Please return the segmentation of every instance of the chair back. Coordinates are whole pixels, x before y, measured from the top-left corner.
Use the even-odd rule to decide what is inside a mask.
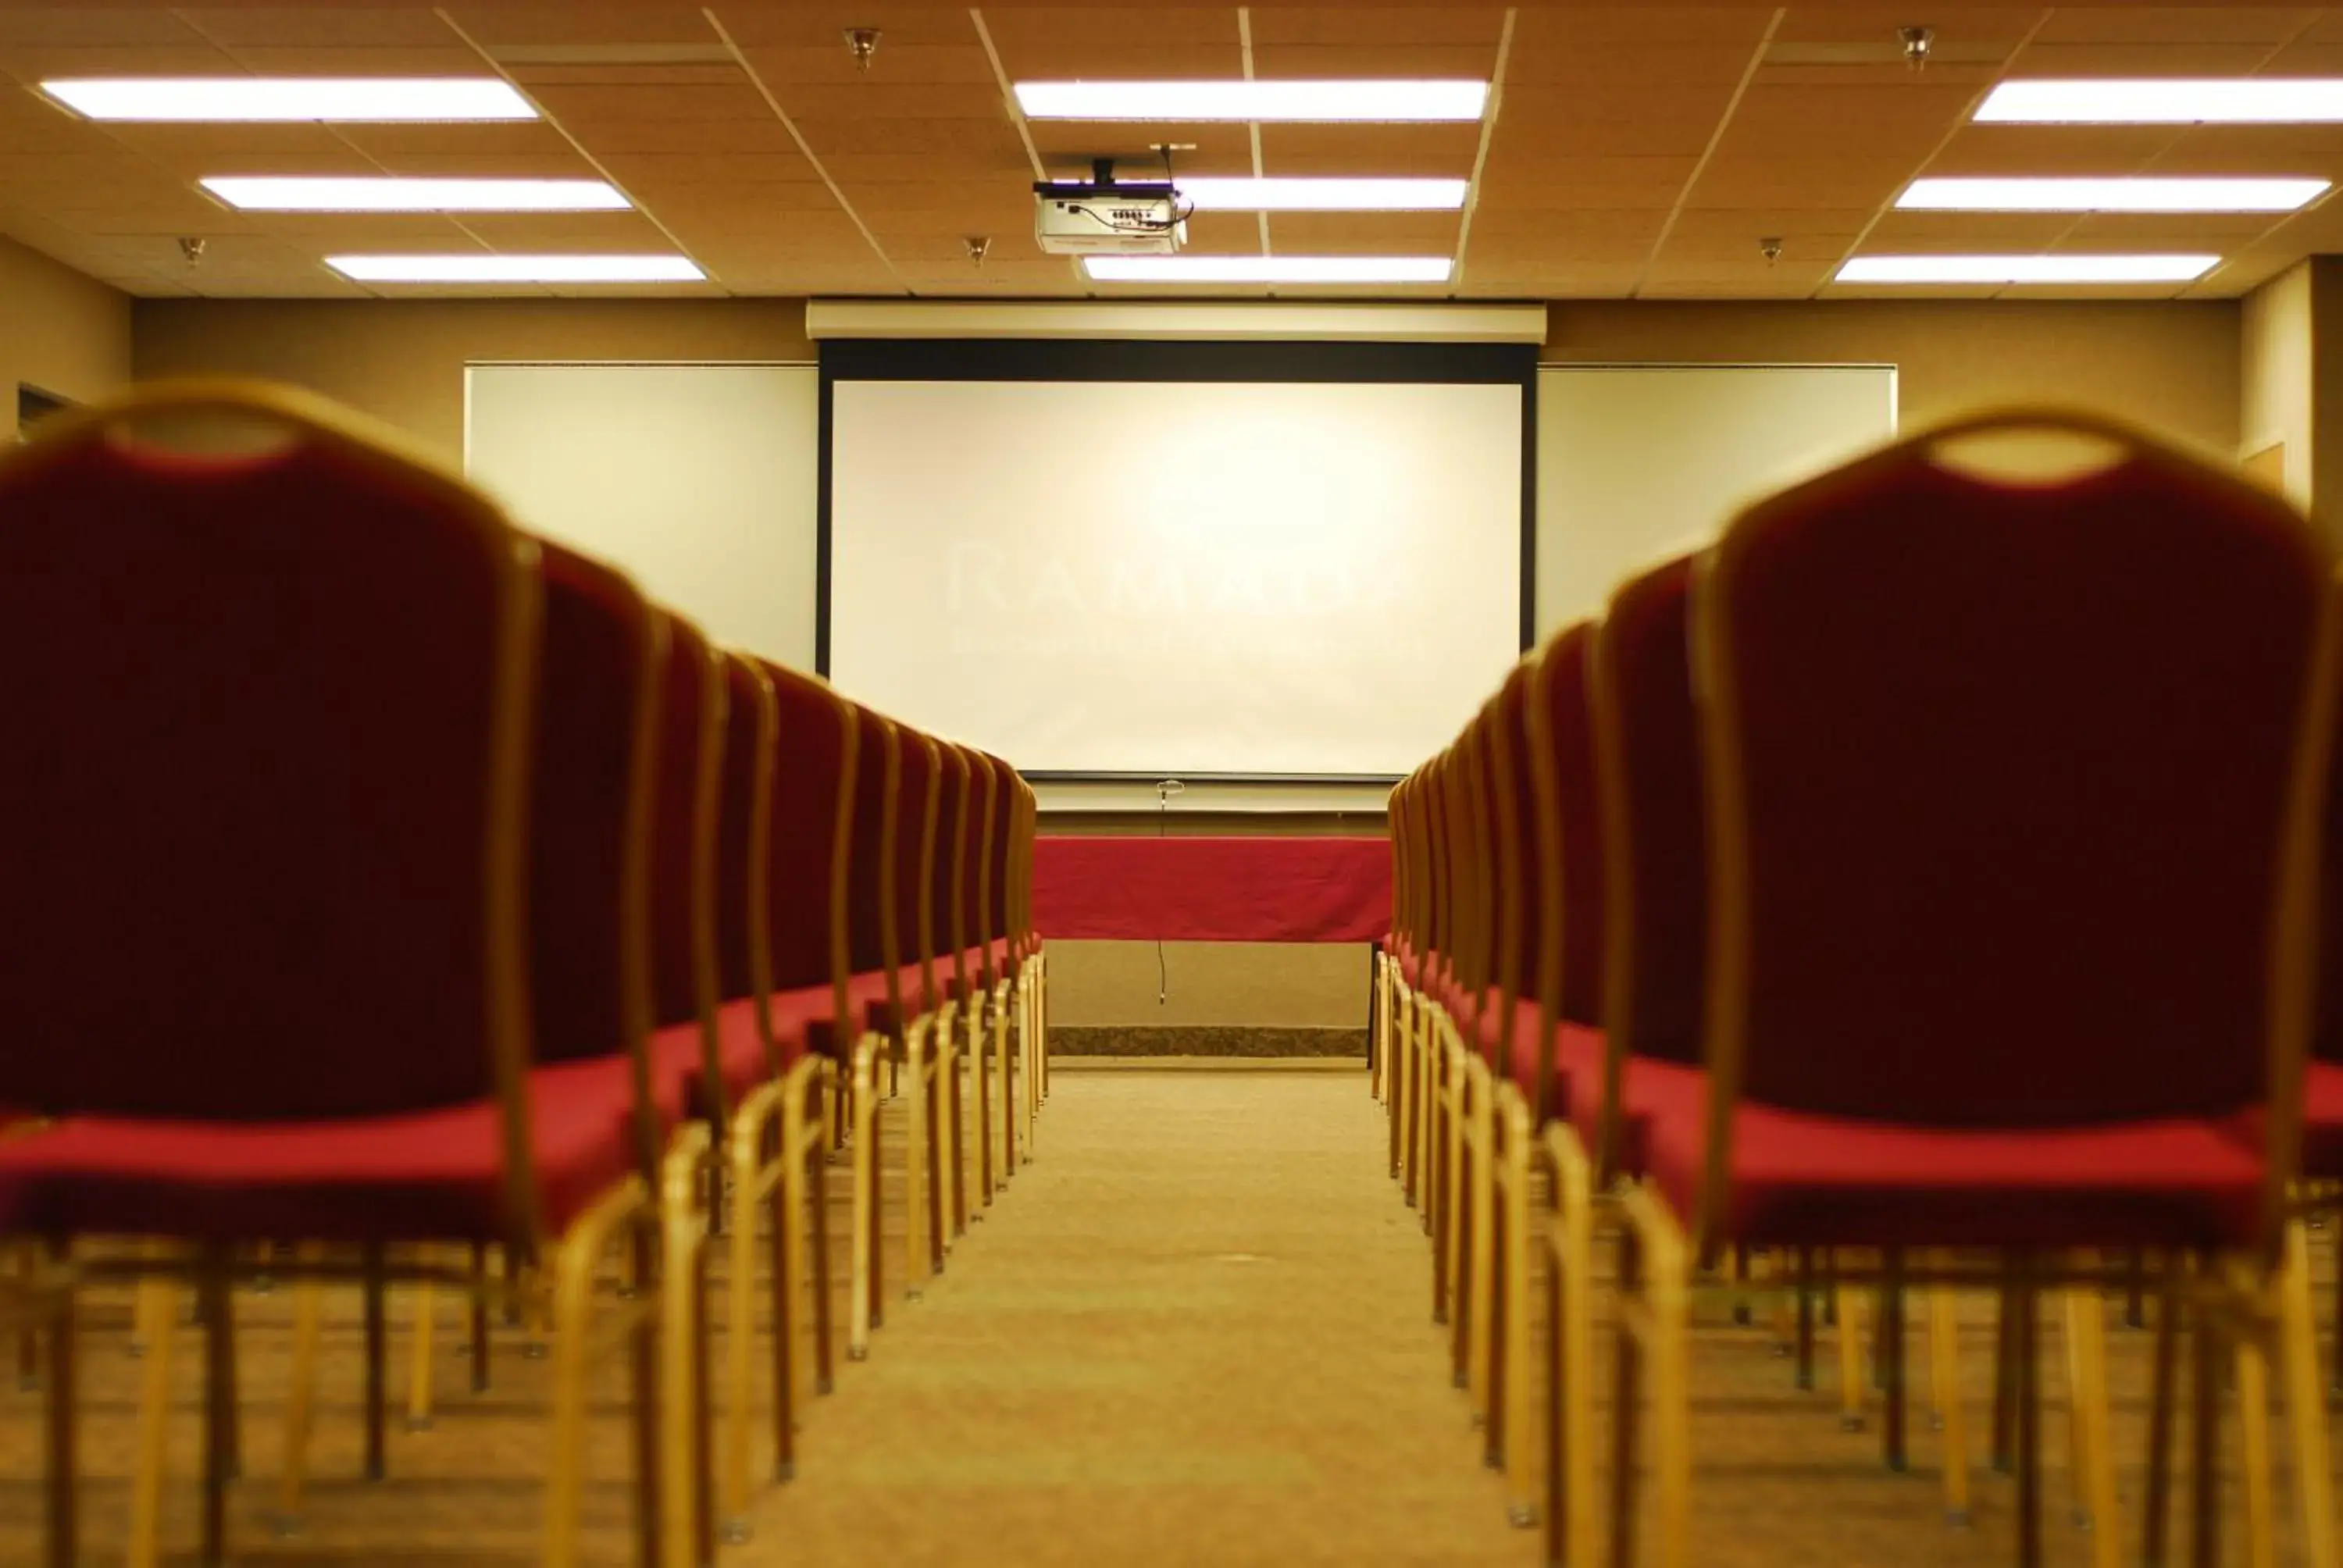
[[[753,999],[759,1010],[759,1037],[769,1040],[769,1020],[762,1015],[770,989],[767,892],[778,712],[772,683],[756,660],[735,651],[723,654],[727,716],[716,836],[715,905],[716,970],[719,1002]]]
[[[1701,1061],[1708,911],[1705,810],[1698,723],[1692,684],[1688,620],[1693,558],[1684,556],[1652,568],[1617,588],[1594,637],[1590,674],[1606,907],[1603,1021],[1611,1051],[1689,1065]]]
[[[929,940],[923,967],[930,1003],[949,990],[957,991],[962,975],[960,910],[958,901],[962,856],[965,852],[969,832],[967,765],[959,749],[948,741],[935,741],[935,851],[930,863],[927,892]]]
[[[540,541],[543,616],[531,810],[528,899],[534,1055],[541,1062],[608,1056],[631,1050],[649,1024],[649,828],[657,691],[665,678],[667,626],[622,572],[549,541]]]
[[[1587,669],[1594,628],[1581,622],[1551,638],[1537,664],[1528,710],[1542,901],[1539,994],[1547,1034],[1564,1021],[1599,1028],[1603,1018],[1603,980],[1605,959],[1604,885]]]
[[[530,820],[528,909],[534,1057],[543,1062],[623,1057],[630,1060],[636,1091],[632,1120],[638,1165],[648,1179],[657,1167],[659,1137],[644,1050],[650,1022],[649,847],[659,696],[668,653],[668,624],[622,572],[548,541],[539,541],[544,602]]]
[[[1735,1094],[1800,1111],[1946,1128],[2026,1128],[2227,1115],[2267,1103],[2272,1180],[2291,1174],[2310,1004],[2308,961],[2320,805],[2335,693],[2332,564],[2303,519],[2280,498],[2127,430],[2078,416],[1997,415],[1907,440],[1747,510],[1704,558],[1693,608],[1711,805],[1712,916],[1707,1030],[1714,1123],[1706,1213],[1718,1212]],[[1954,438],[2046,427],[2117,445],[2120,457],[2080,477],[2039,486],[1994,482],[1942,460]]]
[[[774,688],[779,737],[766,888],[771,983],[777,991],[828,985],[840,999],[849,972],[843,932],[858,756],[858,730],[852,706],[823,681],[767,661],[760,666]]]
[[[977,937],[970,907],[977,876],[970,859],[980,853],[984,829],[982,815],[983,785],[971,751],[946,742],[945,761],[953,781],[950,792],[957,797],[947,874],[941,878],[940,890],[949,913],[940,921],[940,936],[951,958],[950,981],[956,995],[967,997],[971,979],[967,948]]]
[[[1508,1053],[1514,1041],[1519,999],[1537,995],[1534,959],[1539,944],[1539,901],[1530,891],[1535,863],[1533,840],[1536,807],[1529,764],[1527,710],[1534,668],[1532,658],[1516,662],[1490,707],[1486,731],[1491,786],[1491,823],[1496,925],[1494,960],[1501,1011],[1499,1043]]]
[[[505,1096],[508,1155],[528,1148],[520,1082],[530,1039],[525,907],[528,769],[541,599],[536,549],[485,497],[322,400],[282,389],[210,381],[156,384],[45,423],[42,437],[0,459],[0,818],[9,825],[0,859],[0,992],[6,997],[0,1101],[31,1110],[206,1121],[292,1121],[381,1115]],[[126,428],[135,418],[220,414],[268,419],[286,435],[258,456],[197,457],[142,446]],[[534,1213],[525,1160],[507,1160],[516,1215]]]
[[[854,779],[847,924],[851,970],[857,975],[892,971],[897,963],[894,937],[890,925],[899,778],[897,737],[893,724],[872,709],[855,707],[858,765]],[[864,1020],[840,1019],[841,1043],[850,1050]]]
[[[717,988],[714,886],[718,810],[727,719],[727,688],[721,658],[692,622],[670,612],[668,616],[668,648],[659,699],[659,735],[652,790],[649,882],[650,1022],[655,1029],[696,1020],[712,1028]]]
[[[970,940],[980,951],[979,981],[988,996],[1000,977],[994,944],[1003,933],[994,915],[995,867],[1006,832],[1003,807],[1005,794],[997,760],[984,752],[972,750],[968,754],[974,774],[971,787],[979,802],[977,809],[978,835],[970,852],[970,867],[966,880]]]
[[[932,863],[935,852],[938,751],[932,738],[910,728],[899,728],[895,855],[887,886],[890,944],[889,1003],[905,1023],[931,1006]],[[907,997],[901,994],[901,971],[914,964],[919,965],[920,995]]]

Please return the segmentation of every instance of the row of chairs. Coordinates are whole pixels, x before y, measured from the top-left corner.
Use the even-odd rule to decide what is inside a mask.
[[[2074,1462],[2099,1568],[2116,1568],[2123,1543],[2105,1382],[2107,1293],[2145,1288],[2158,1298],[2143,1528],[2146,1561],[2166,1560],[2180,1328],[2194,1327],[2192,1513],[2197,1562],[2216,1560],[2222,1354],[2234,1354],[2252,1562],[2270,1563],[2277,1523],[2266,1411],[2273,1355],[2286,1382],[2301,1559],[2321,1568],[2338,1562],[2323,1385],[2317,1366],[2305,1218],[2343,1194],[2343,774],[2328,766],[2338,697],[2336,567],[2312,527],[2280,498],[2135,432],[2077,415],[1986,415],[1903,441],[1743,511],[1710,548],[1644,570],[1524,659],[1462,734],[1394,793],[1395,921],[1378,967],[1379,1085],[1391,1110],[1391,1165],[1433,1236],[1433,1302],[1519,1523],[1544,1522],[1548,1561],[1586,1565],[1603,1550],[1683,1565],[1693,1553],[1691,1307],[1705,1271],[1768,1266],[1791,1287],[1805,1370],[1823,1282],[1836,1283],[1845,1397],[1878,1378],[1888,1463],[1904,1466],[1906,1292],[1924,1295],[1948,1509],[1966,1520],[1969,1484],[1956,1341],[1958,1292],[1998,1302],[1992,1447],[2014,1463],[2018,1558],[2041,1560],[2036,1315],[2046,1292],[2064,1302]],[[1607,1279],[1617,1322],[1608,1499],[1597,1499],[1594,1298]],[[2006,463],[2049,437],[2087,459],[2073,471],[2013,477]],[[1876,1288],[1875,1371],[1856,1361],[1854,1285]]]
[[[226,1486],[238,1463],[234,1287],[265,1275],[296,1282],[281,1508],[299,1514],[326,1285],[364,1292],[367,1474],[384,1473],[387,1285],[415,1288],[411,1420],[430,1418],[434,1290],[469,1298],[474,1386],[487,1385],[491,1307],[550,1332],[552,1416],[543,1561],[578,1562],[589,1358],[616,1333],[631,1351],[638,1560],[679,1568],[715,1561],[720,1517],[737,1537],[756,1487],[758,1381],[770,1378],[770,1474],[790,1473],[805,1388],[830,1388],[833,1342],[825,1171],[842,1146],[853,1160],[848,1355],[861,1359],[883,1312],[881,1099],[902,1091],[910,1194],[903,1282],[913,1292],[1029,1151],[1046,1078],[1043,957],[1028,919],[1033,796],[1007,763],[888,719],[798,672],[715,644],[614,568],[517,529],[488,499],[327,405],[286,389],[191,382],[153,386],[56,421],[0,466],[0,779],[6,1012],[0,1051],[0,1231],[25,1252],[0,1310],[42,1334],[48,1415],[47,1561],[75,1563],[75,1305],[96,1282],[136,1278],[143,1395],[128,1533],[134,1565],[157,1559],[176,1298],[191,1286],[206,1332],[203,1561],[225,1558]],[[710,1231],[729,1231],[720,1467],[709,1317]],[[146,437],[266,426],[268,447],[210,457]],[[772,1290],[768,1370],[758,1368],[755,1282],[767,1254]]]

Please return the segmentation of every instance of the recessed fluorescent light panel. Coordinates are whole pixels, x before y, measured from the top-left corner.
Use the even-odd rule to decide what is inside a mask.
[[[206,176],[197,183],[231,206],[243,210],[285,212],[484,212],[627,210],[632,204],[610,184],[596,179],[501,179],[498,178]]]
[[[1098,256],[1084,258],[1085,270],[1092,280],[1115,282],[1270,284],[1298,283],[1345,284],[1439,283],[1448,280],[1453,264],[1448,256]]]
[[[2330,182],[2316,177],[2126,177],[2095,178],[2062,177],[1947,177],[1916,179],[1896,200],[1897,208],[1928,210],[2166,213],[2271,213],[2295,211],[2328,190]]]
[[[2343,78],[2257,77],[2195,79],[2048,79],[2004,82],[1992,90],[1974,116],[1978,122],[2148,124],[2231,123],[2319,123],[2343,121]]]
[[[670,255],[497,255],[479,253],[449,255],[347,255],[325,257],[327,266],[356,281],[388,283],[575,284],[699,281],[706,276],[689,257]]]
[[[498,78],[304,78],[244,76],[217,78],[84,78],[44,80],[42,92],[91,120],[138,122],[296,122],[502,121],[538,119],[536,109],[511,85]]]
[[[1835,280],[1843,283],[2004,285],[2034,283],[2053,284],[2177,283],[2197,278],[2220,262],[2217,256],[2177,254],[2078,255],[2031,255],[1880,256],[1852,258],[1842,266]]]
[[[1468,184],[1464,179],[1419,178],[1192,177],[1174,176],[1175,187],[1199,210],[1260,211],[1296,211],[1457,210],[1463,206]]]
[[[1228,81],[1099,81],[1018,83],[1014,89],[1020,107],[1028,118],[1108,121],[1383,122],[1478,120],[1483,115],[1488,89],[1485,82],[1463,80],[1232,80]]]

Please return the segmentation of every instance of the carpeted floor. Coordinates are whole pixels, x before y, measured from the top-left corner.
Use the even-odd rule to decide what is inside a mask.
[[[1383,1170],[1384,1121],[1359,1071],[1145,1070],[1058,1071],[1037,1151],[917,1302],[893,1304],[867,1363],[840,1364],[838,1391],[805,1412],[797,1479],[763,1492],[750,1511],[751,1538],[723,1553],[738,1568],[1121,1564],[1510,1565],[1536,1562],[1536,1533],[1512,1530],[1429,1315],[1426,1239]],[[455,1305],[445,1304],[438,1420],[429,1432],[392,1431],[389,1480],[358,1481],[357,1319],[348,1291],[337,1293],[315,1446],[317,1482],[299,1534],[271,1532],[289,1302],[283,1290],[237,1297],[246,1473],[231,1505],[237,1560],[280,1564],[517,1568],[534,1560],[542,1455],[543,1362],[524,1358],[518,1331],[499,1331],[493,1390],[466,1392]],[[1695,1349],[1696,1562],[1703,1568],[1977,1568],[2014,1561],[2008,1479],[1978,1470],[1975,1525],[1956,1531],[1941,1521],[1936,1440],[1916,1412],[1909,1473],[1882,1468],[1875,1434],[1838,1429],[1832,1333],[1823,1333],[1818,1392],[1798,1393],[1765,1327],[1734,1327],[1708,1297]],[[86,1562],[119,1562],[138,1362],[127,1354],[127,1298],[101,1292],[84,1305]],[[34,1561],[38,1504],[37,1394],[0,1392],[0,1564]],[[622,1373],[614,1361],[600,1389],[588,1511],[594,1563],[627,1562],[630,1537]],[[2127,1562],[2137,1554],[2147,1334],[2110,1328]],[[2092,1537],[2069,1525],[2057,1314],[2044,1313],[2048,1563],[2086,1563]],[[193,1562],[197,1384],[194,1334],[175,1364],[174,1483],[166,1531],[175,1562]],[[1972,1446],[1982,1446],[1992,1333],[1988,1302],[1964,1303],[1964,1384]],[[393,1299],[393,1400],[404,1397],[407,1312]],[[2280,1563],[2291,1561],[2291,1490],[2280,1480]],[[2247,1561],[2232,1496],[2225,1560]],[[1915,1328],[1910,1366],[1922,1376],[1925,1343]]]

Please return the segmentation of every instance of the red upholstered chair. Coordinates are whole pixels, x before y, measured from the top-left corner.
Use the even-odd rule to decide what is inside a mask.
[[[2046,1282],[2113,1282],[2100,1251],[2147,1246],[2165,1259],[2167,1318],[2189,1292],[2283,1322],[2310,1562],[2333,1563],[2333,1519],[2300,1229],[2282,1226],[2298,1148],[2318,819],[2336,693],[2332,565],[2305,523],[2278,499],[2129,432],[2091,421],[2007,416],[1968,422],[1900,444],[1744,512],[1703,561],[1693,613],[1711,829],[1705,1095],[1655,1106],[1646,1131],[1647,1181],[1625,1193],[1615,1531],[1634,1528],[1637,1387],[1649,1356],[1661,1562],[1689,1561],[1687,1287],[1694,1260],[1734,1245],[1877,1248],[1891,1292],[1923,1249],[1988,1250],[2006,1260],[1973,1282],[2010,1281],[2016,1358],[2020,1557],[2039,1553],[2033,1380],[2035,1293]],[[2041,485],[2000,484],[1947,466],[1948,442],[2045,425],[2119,447],[2120,458],[2081,477]],[[2085,1432],[2097,1561],[2120,1553],[2105,1432]],[[2248,1422],[2262,1422],[2260,1342],[2245,1339],[2238,1372]],[[2213,1398],[2213,1333],[2199,1332],[2199,1389]],[[2264,1263],[2284,1257],[2274,1303]],[[2097,1310],[2074,1320],[2096,1341]]]
[[[940,1170],[934,1155],[935,1075],[934,1022],[940,999],[931,964],[934,871],[941,789],[940,749],[932,737],[898,724],[895,851],[881,887],[881,922],[888,940],[889,1011],[898,1026],[889,1045],[908,1082],[906,1151],[908,1220],[904,1240],[905,1292],[916,1299],[925,1280],[940,1267],[933,1221]]]
[[[941,1188],[942,1233],[947,1242],[965,1234],[969,1220],[963,1061],[982,1059],[972,1032],[980,1011],[980,953],[971,953],[968,945],[975,939],[970,908],[977,879],[972,859],[982,852],[984,784],[971,751],[949,741],[942,743],[948,814],[939,826],[940,845],[949,842],[949,852],[940,852],[935,881],[935,932],[940,950],[936,962],[944,998],[936,1033],[943,1053],[939,1090],[943,1102],[939,1141],[944,1149]]]
[[[854,1030],[837,1026],[858,1007],[845,933],[860,742],[855,709],[825,683],[767,661],[752,660],[772,692],[779,744],[769,795],[761,901],[768,999],[766,1060],[774,1067],[737,1086],[739,1103],[725,1130],[730,1210],[729,1322],[752,1324],[759,1208],[770,1211],[764,1241],[772,1250],[772,1474],[780,1480],[793,1473],[809,1327],[813,1388],[827,1392],[832,1381],[825,1178],[840,1066]],[[753,1334],[740,1331],[728,1340],[725,1505],[727,1539],[745,1539],[752,1483]]]
[[[1038,799],[1024,779],[1004,762],[1003,771],[1013,790],[1010,869],[1011,929],[1021,957],[1019,988],[1022,995],[1018,1044],[1025,1064],[1025,1090],[1021,1104],[1026,1135],[1023,1160],[1031,1160],[1031,1141],[1035,1114],[1047,1095],[1049,1078],[1048,1020],[1048,980],[1045,944],[1033,921],[1031,892],[1034,840],[1038,833]]]
[[[850,1053],[850,1115],[852,1130],[855,1229],[852,1254],[852,1302],[849,1322],[849,1359],[860,1361],[868,1355],[870,1331],[884,1322],[884,1264],[880,1226],[879,1062],[884,1057],[892,1074],[903,1022],[895,999],[900,989],[900,960],[892,916],[900,824],[900,744],[896,726],[879,713],[856,706],[858,765],[854,783],[847,928],[851,970],[850,1003],[858,1010],[850,1026],[840,1024],[840,1045]]]
[[[980,754],[992,782],[994,831],[987,842],[978,893],[986,931],[990,1050],[994,1059],[1001,1126],[1000,1163],[988,1179],[996,1185],[1007,1183],[1020,1161],[1020,1124],[1025,1121],[1022,1099],[1029,1073],[1019,1070],[1018,1058],[1028,1043],[1023,1018],[1031,995],[1027,971],[1029,950],[1021,930],[1019,914],[1022,868],[1030,866],[1031,842],[1026,831],[1024,786],[1009,764],[995,756]]]
[[[539,1261],[555,1283],[555,1416],[545,1561],[576,1562],[588,1332],[597,1264],[614,1240],[644,1237],[653,1218],[639,1043],[620,983],[640,888],[620,871],[640,855],[635,753],[647,743],[659,646],[639,597],[552,568],[476,492],[297,394],[210,382],[156,386],[61,420],[0,466],[0,711],[25,767],[0,768],[6,819],[40,828],[13,843],[5,880],[10,1041],[0,1056],[0,1100],[53,1115],[45,1131],[0,1142],[0,1213],[23,1233],[160,1237],[186,1248],[184,1263],[136,1253],[118,1266],[192,1274],[210,1323],[204,1552],[222,1554],[231,1402],[226,1297],[244,1244],[266,1237],[305,1243],[280,1272],[382,1278],[401,1242],[495,1241]],[[131,417],[221,414],[282,426],[286,443],[258,457],[187,458],[141,447],[121,434]],[[557,839],[594,855],[610,879],[529,924],[533,847]],[[130,1514],[133,1561],[155,1556],[162,1426],[150,1421]],[[149,1320],[148,1388],[167,1390],[171,1313]],[[576,745],[582,773],[531,781],[531,752]],[[626,1307],[645,1392],[656,1302]],[[571,701],[570,674],[589,669],[601,701]],[[533,708],[540,624],[546,636],[545,699]],[[127,960],[142,983],[112,983]]]
[[[1002,983],[1001,932],[994,920],[993,893],[998,849],[1006,839],[1006,792],[993,759],[979,749],[962,749],[970,772],[970,836],[963,857],[958,900],[960,940],[968,944],[957,959],[963,976],[961,1010],[970,1060],[970,1087],[974,1100],[977,1201],[989,1207],[994,1194],[996,1145],[992,1131],[997,1091],[1001,1112],[1006,1111],[1005,1053],[999,1051],[997,987]]]

